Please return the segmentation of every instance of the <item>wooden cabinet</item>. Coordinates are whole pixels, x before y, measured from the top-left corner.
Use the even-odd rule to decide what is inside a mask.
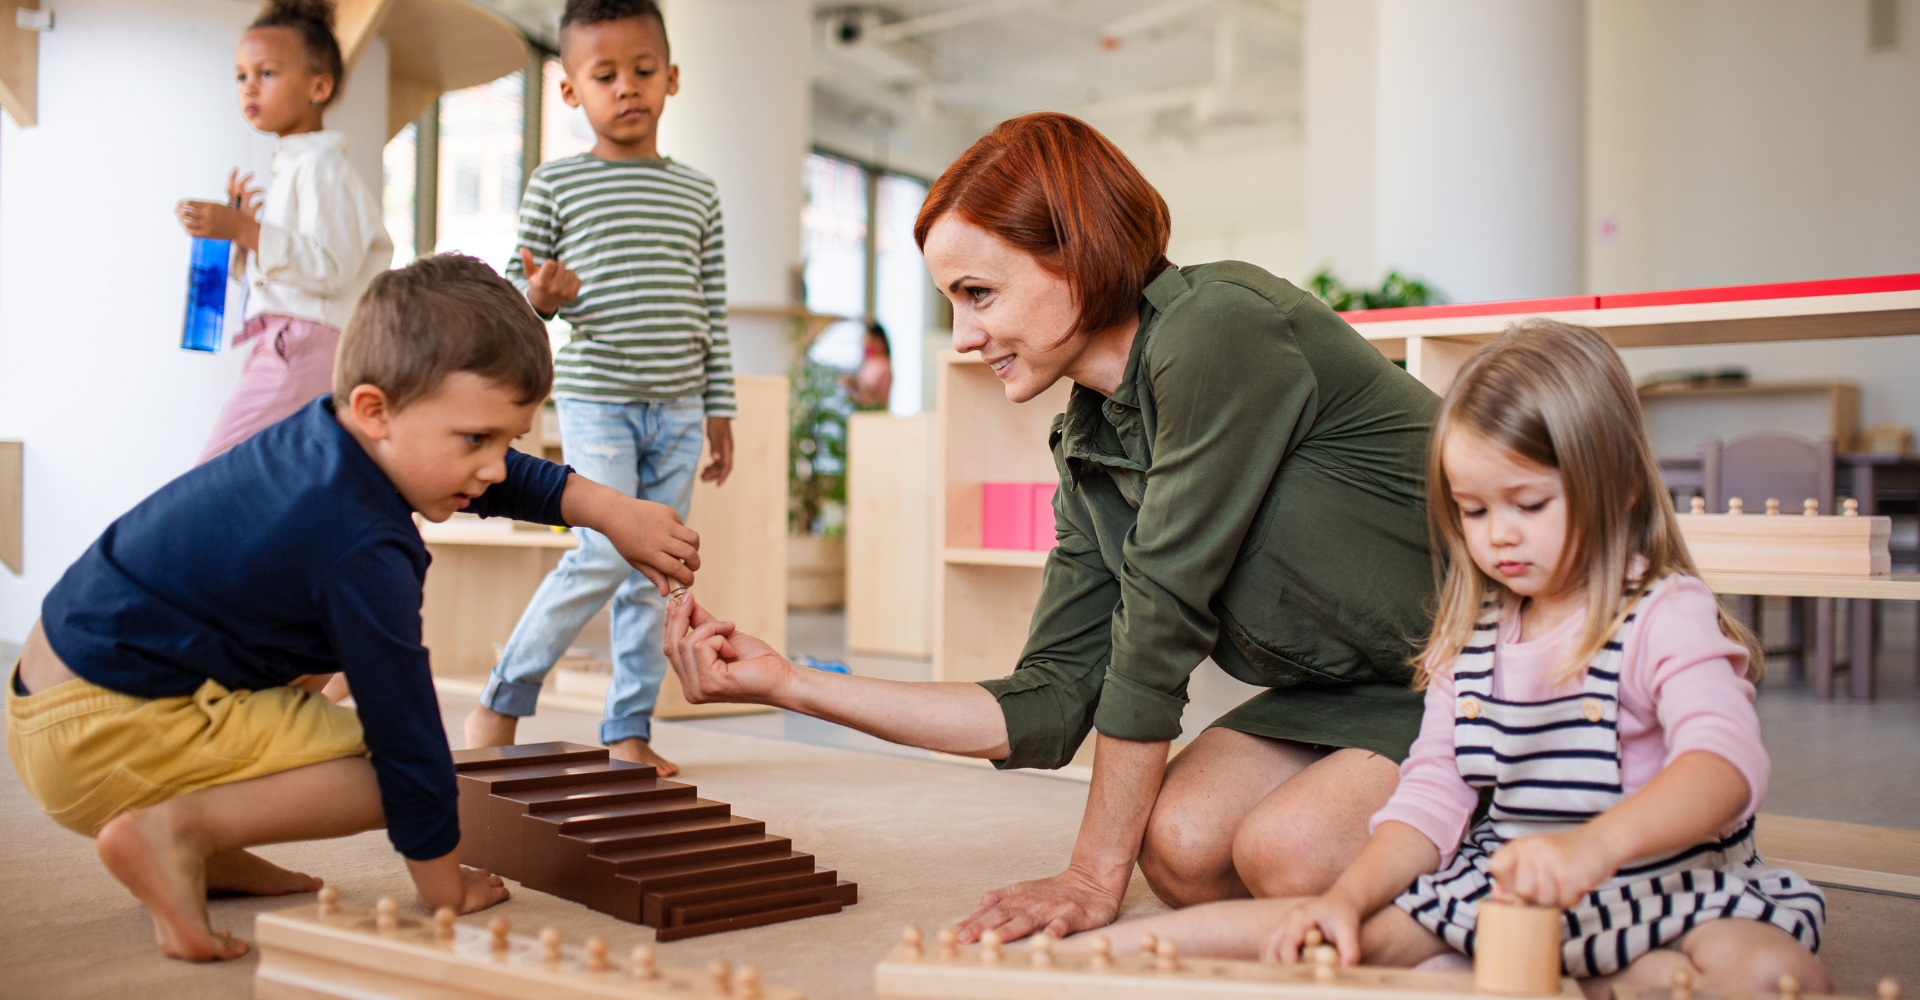
[[[934,679],[972,681],[1007,675],[1016,667],[1039,592],[1047,552],[981,548],[981,485],[988,481],[1041,482],[1058,479],[1047,441],[1053,417],[1064,411],[1071,385],[1064,379],[1038,397],[1021,405],[1007,401],[1002,383],[977,355],[945,354],[940,360],[938,386],[936,527],[940,544],[934,598]]]
[[[933,656],[933,597],[937,549],[935,525],[936,511],[935,415],[931,412],[900,418],[886,413],[856,413],[849,419],[846,548],[846,643],[851,651],[909,657]]]

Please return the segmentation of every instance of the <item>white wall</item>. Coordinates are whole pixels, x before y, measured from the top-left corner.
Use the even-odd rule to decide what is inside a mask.
[[[1142,142],[1123,133],[1111,136],[1167,201],[1172,220],[1168,257],[1181,266],[1224,260],[1242,260],[1299,283],[1310,270],[1304,247],[1305,220],[1302,214],[1305,158],[1298,140],[1266,141],[1241,150],[1222,142],[1214,146],[1169,140]]]
[[[1845,277],[1920,271],[1920,0],[1902,0],[1900,49],[1885,53],[1867,52],[1865,0],[1604,0],[1590,4],[1589,120],[1588,287],[1598,293]],[[1745,364],[1756,378],[1849,377],[1863,384],[1862,420],[1920,428],[1920,393],[1913,392],[1913,375],[1920,372],[1920,336],[1870,340],[1635,350],[1624,354],[1635,375],[1672,368]]]
[[[184,196],[219,199],[230,167],[268,174],[274,139],[251,131],[237,109],[232,73],[233,47],[258,6],[248,0],[61,0],[57,29],[39,37],[39,125],[28,130],[0,123],[0,437],[25,441],[25,575],[0,572],[0,639],[24,638],[47,590],[114,517],[191,466],[239,374],[241,352],[209,355],[180,350],[189,242],[173,217],[173,203]],[[385,104],[384,79],[347,88],[348,99]]]

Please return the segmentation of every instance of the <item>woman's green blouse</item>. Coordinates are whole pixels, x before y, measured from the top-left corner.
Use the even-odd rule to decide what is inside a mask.
[[[1091,728],[1128,741],[1169,741],[1179,736],[1189,674],[1209,655],[1231,676],[1268,689],[1220,723],[1244,731],[1316,744],[1365,747],[1399,760],[1419,728],[1420,696],[1408,689],[1409,659],[1428,629],[1432,577],[1424,507],[1424,452],[1439,400],[1313,296],[1251,264],[1222,262],[1163,271],[1144,291],[1138,331],[1120,385],[1110,399],[1076,385],[1049,438],[1062,483],[1054,502],[1059,545],[1049,555],[1028,641],[1013,675],[983,683],[1004,709],[1011,751],[1001,767],[1058,767],[1069,761]]]

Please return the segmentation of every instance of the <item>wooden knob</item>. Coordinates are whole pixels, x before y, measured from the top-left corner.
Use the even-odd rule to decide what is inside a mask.
[[[318,913],[323,916],[338,914],[339,893],[337,889],[331,886],[325,886],[318,891]]]
[[[1743,513],[1743,502],[1741,498],[1737,497],[1733,497],[1728,500],[1727,514],[1732,515],[1739,515]]]
[[[1093,968],[1106,968],[1110,966],[1112,961],[1112,943],[1110,938],[1104,935],[1099,935],[1094,937],[1090,943],[1091,957],[1090,962]]]
[[[1683,969],[1674,971],[1671,978],[1672,989],[1671,994],[1673,1000],[1692,1000],[1693,996],[1694,977],[1691,971]]]
[[[1705,514],[1705,498],[1697,495],[1691,498],[1690,505],[1690,514]]]
[[[398,929],[398,901],[391,897],[383,897],[376,902],[376,928],[381,931],[393,931]]]
[[[644,945],[634,946],[629,953],[629,974],[634,980],[647,981],[657,978],[656,956],[654,947]]]
[[[1843,512],[1841,516],[1851,517],[1858,516],[1859,500],[1852,498],[1847,498],[1843,504]]]
[[[586,957],[586,967],[589,972],[603,973],[609,970],[608,955],[610,944],[606,937],[597,935],[588,938],[584,945]]]
[[[1803,503],[1803,516],[1818,516],[1819,512],[1819,500],[1812,498],[1808,498]]]
[[[1902,989],[1898,981],[1889,975],[1881,979],[1877,988],[1877,995],[1880,1000],[1900,1000],[1902,993]]]
[[[1162,972],[1171,972],[1178,971],[1180,967],[1177,944],[1171,940],[1160,940],[1155,950],[1156,960],[1156,968]]]
[[[729,992],[732,978],[732,968],[731,963],[724,959],[716,959],[708,966],[708,974],[716,992],[724,995]]]
[[[510,929],[510,923],[504,918],[496,917],[489,923],[490,941],[490,950],[497,952],[504,952],[508,950],[509,944],[508,937]]]
[[[1029,940],[1030,956],[1032,966],[1036,968],[1046,968],[1052,965],[1054,939],[1044,931],[1033,935]]]
[[[452,907],[441,907],[434,913],[435,935],[436,940],[448,941],[452,940],[455,934],[454,929],[457,913]]]
[[[1329,982],[1337,978],[1338,950],[1334,946],[1323,944],[1312,949],[1312,959],[1314,966],[1314,979],[1320,982]]]
[[[1765,502],[1765,514],[1772,516],[1778,516],[1780,504],[1778,498],[1768,498]]]
[[[958,934],[954,928],[948,927],[938,931],[937,938],[940,945],[941,958],[951,960],[958,957]]]
[[[908,925],[901,931],[901,941],[903,946],[916,958],[921,956],[924,937],[921,929],[916,925]]]
[[[756,1000],[762,995],[761,986],[761,973],[755,965],[743,964],[733,976],[733,995],[744,1000]]]
[[[1152,933],[1148,933],[1143,935],[1140,941],[1140,949],[1143,954],[1150,955],[1155,954],[1158,944],[1158,937]]]
[[[558,963],[561,959],[562,932],[557,927],[549,927],[542,930],[538,936],[541,947],[541,956],[543,961],[550,964]]]
[[[1802,988],[1799,980],[1791,974],[1784,974],[1777,980],[1777,991],[1781,997],[1799,997]]]
[[[989,964],[1000,962],[1001,957],[1002,935],[996,930],[989,930],[982,933],[980,942],[982,962]]]

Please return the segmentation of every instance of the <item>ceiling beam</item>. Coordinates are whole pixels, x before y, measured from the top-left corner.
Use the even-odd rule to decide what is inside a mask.
[[[884,43],[899,41],[918,35],[932,33],[1011,14],[1047,3],[1052,0],[989,0],[985,2],[900,21],[883,27],[877,33],[877,41]]]

